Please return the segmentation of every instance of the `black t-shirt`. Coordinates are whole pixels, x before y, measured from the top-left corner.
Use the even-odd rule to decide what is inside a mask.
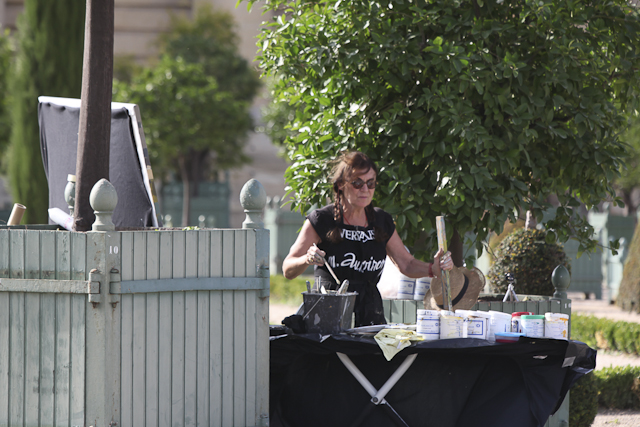
[[[367,227],[354,226],[342,223],[335,223],[333,212],[335,205],[331,204],[310,213],[307,218],[321,239],[318,247],[327,253],[325,258],[332,268],[341,282],[347,279],[352,283],[365,282],[375,285],[378,281],[385,263],[386,255],[386,245],[395,230],[395,225],[391,216],[381,209],[375,207],[375,225],[386,233],[384,241],[376,241],[374,225],[369,223]],[[333,244],[327,237],[327,233],[334,229],[337,225],[340,229],[342,241]],[[315,275],[330,281],[334,280],[325,266],[315,266]]]

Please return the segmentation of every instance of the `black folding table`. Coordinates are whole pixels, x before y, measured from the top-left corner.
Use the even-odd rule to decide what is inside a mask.
[[[388,426],[392,425],[458,427],[483,425],[531,427],[543,426],[548,418],[560,405],[567,392],[579,377],[594,369],[596,352],[582,342],[522,337],[517,343],[503,344],[474,339],[456,339],[421,342],[403,350],[390,361],[386,360],[374,339],[369,336],[302,334],[271,337],[270,426]]]

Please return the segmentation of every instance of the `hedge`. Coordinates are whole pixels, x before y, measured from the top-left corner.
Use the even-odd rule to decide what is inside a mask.
[[[640,324],[636,323],[620,321],[614,321],[604,318],[598,318],[594,316],[585,316],[573,314],[571,317],[571,338],[575,340],[584,342],[591,347],[599,349],[618,351],[638,356],[640,353]]]

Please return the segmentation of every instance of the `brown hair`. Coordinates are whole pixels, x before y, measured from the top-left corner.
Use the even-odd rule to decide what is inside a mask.
[[[352,151],[341,154],[336,161],[332,171],[332,176],[334,195],[334,218],[337,226],[326,235],[331,242],[336,243],[342,240],[340,230],[338,224],[343,223],[344,216],[342,202],[343,197],[341,187],[350,182],[355,171],[365,174],[372,170],[378,175],[378,170],[376,164],[364,153],[357,151]],[[388,235],[377,226],[375,212],[372,202],[365,208],[365,212],[368,223],[373,225],[376,237],[376,241],[385,241]]]

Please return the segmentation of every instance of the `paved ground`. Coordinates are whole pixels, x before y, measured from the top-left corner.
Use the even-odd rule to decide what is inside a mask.
[[[607,300],[584,299],[584,295],[579,293],[570,293],[568,297],[572,299],[572,313],[608,318],[614,320],[640,323],[640,314],[625,312],[616,306],[608,304]],[[600,409],[591,427],[607,427],[611,426],[628,427],[640,427],[640,411],[631,411],[609,410]],[[596,370],[612,366],[640,366],[640,357],[635,357],[618,353],[606,353],[599,350],[596,361]],[[279,325],[283,318],[292,314],[297,310],[297,306],[291,305],[271,304],[270,309],[270,323]]]

